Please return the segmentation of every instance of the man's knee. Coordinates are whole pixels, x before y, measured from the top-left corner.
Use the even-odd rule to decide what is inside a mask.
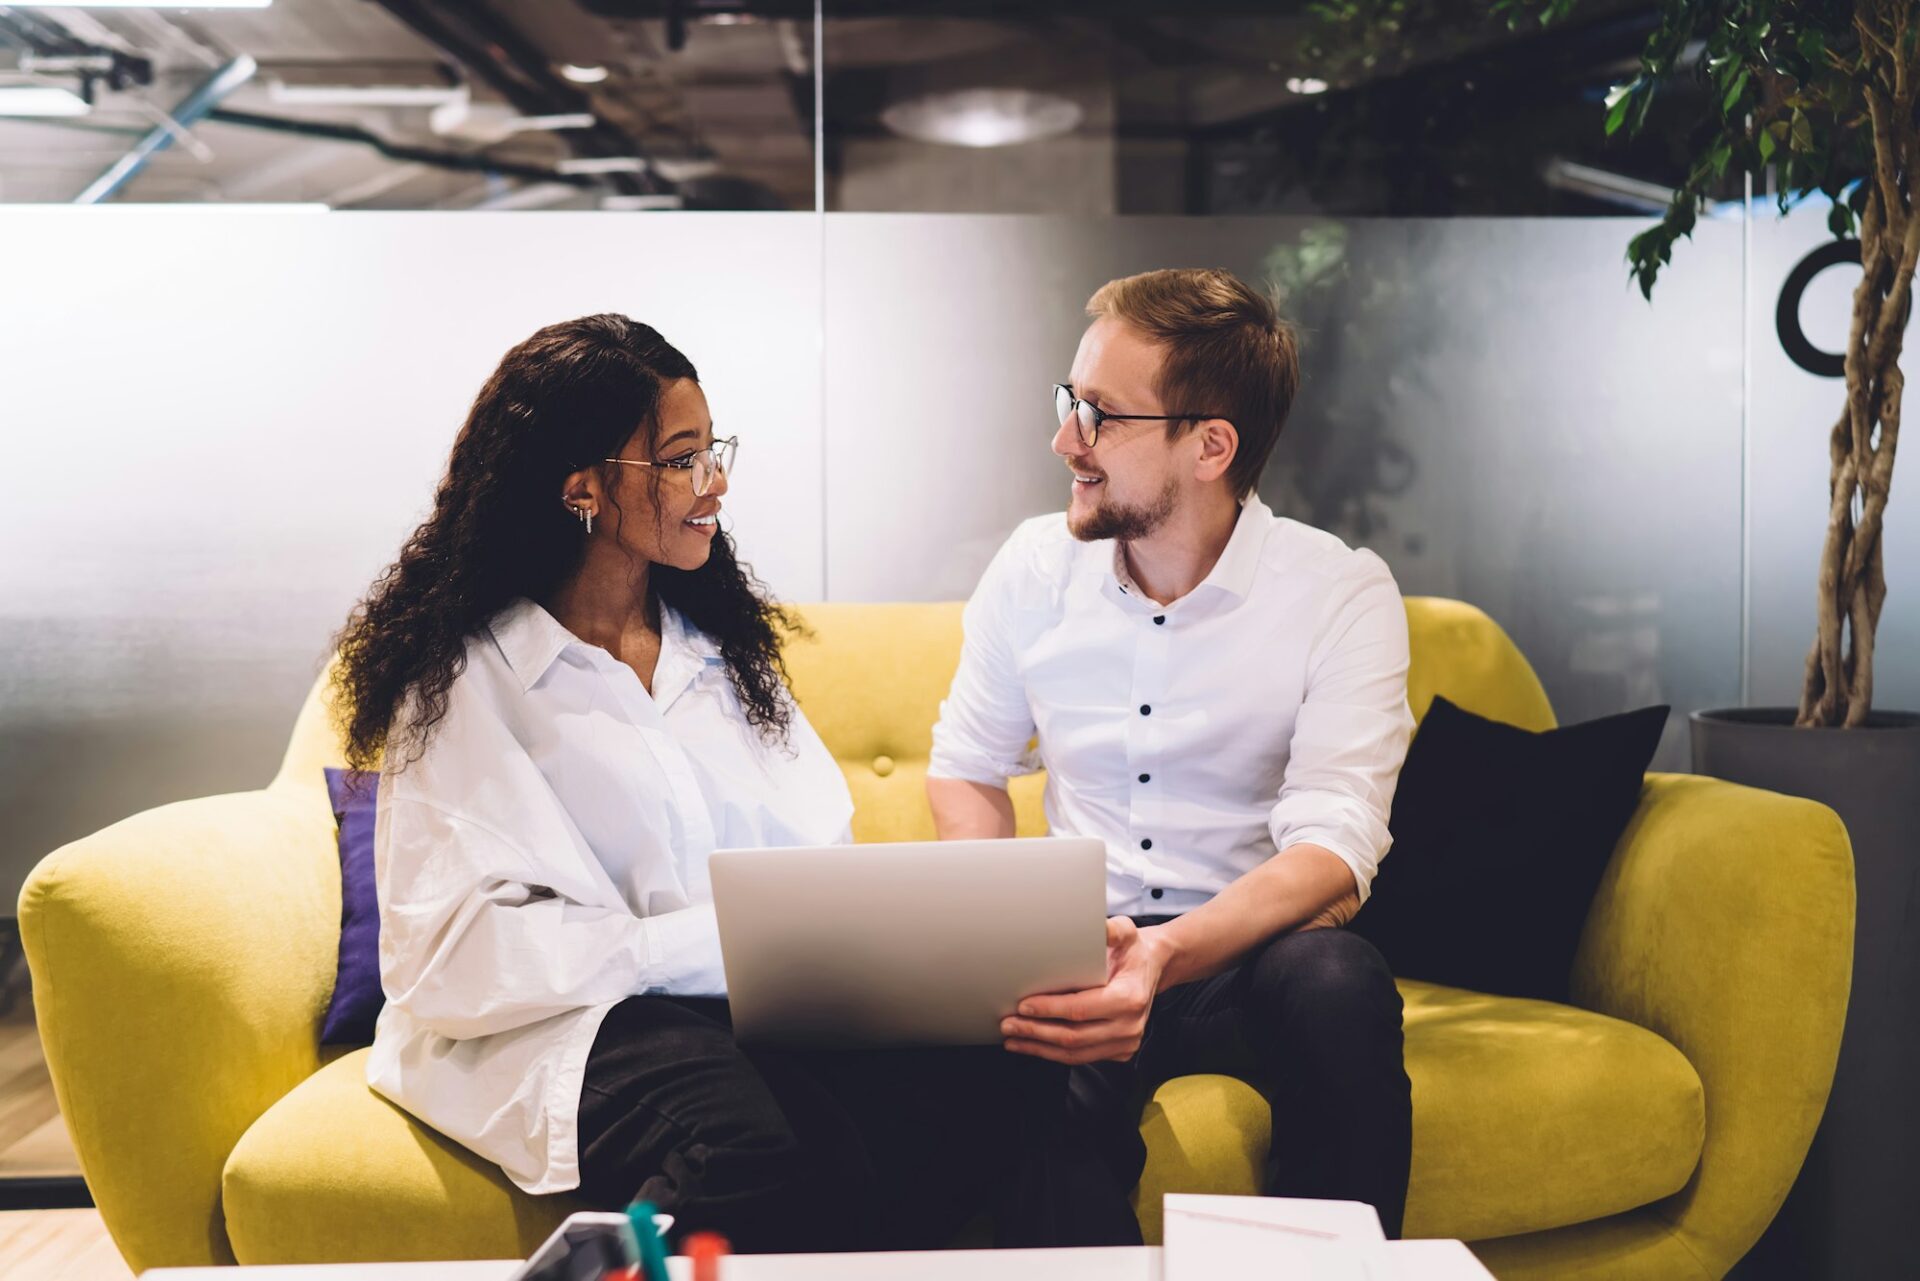
[[[1285,1029],[1298,1048],[1298,1037],[1400,1044],[1402,1003],[1391,972],[1376,948],[1370,942],[1345,930],[1330,928],[1290,933],[1273,940],[1245,966],[1246,1001],[1255,1017],[1270,1026]]]

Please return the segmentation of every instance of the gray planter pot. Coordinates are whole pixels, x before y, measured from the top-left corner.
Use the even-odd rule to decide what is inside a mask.
[[[1920,1202],[1920,1003],[1920,714],[1875,712],[1861,729],[1795,729],[1791,708],[1749,708],[1696,712],[1691,718],[1694,772],[1820,801],[1837,811],[1849,832],[1856,865],[1857,908],[1853,984],[1833,1093],[1800,1177],[1768,1234],[1731,1275],[1744,1281],[1775,1278],[1860,1278],[1908,1275],[1914,1256],[1912,1217]]]

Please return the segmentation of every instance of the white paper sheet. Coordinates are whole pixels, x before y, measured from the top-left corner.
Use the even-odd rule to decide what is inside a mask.
[[[1296,1199],[1169,1194],[1164,1201],[1164,1281],[1492,1281],[1491,1275],[1461,1242],[1441,1240],[1385,1241],[1376,1212],[1364,1203]]]

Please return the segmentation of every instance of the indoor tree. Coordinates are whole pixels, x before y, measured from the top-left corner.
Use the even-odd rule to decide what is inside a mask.
[[[1829,437],[1829,510],[1818,573],[1816,634],[1808,655],[1796,725],[1861,726],[1871,706],[1875,633],[1886,594],[1882,529],[1899,435],[1904,384],[1900,361],[1920,240],[1915,185],[1920,179],[1920,57],[1920,3],[1915,0],[1661,0],[1637,75],[1608,94],[1604,124],[1608,134],[1639,132],[1659,89],[1679,76],[1703,76],[1711,90],[1693,139],[1691,165],[1660,222],[1628,243],[1628,267],[1648,299],[1679,238],[1690,236],[1702,201],[1741,172],[1760,174],[1773,166],[1781,213],[1813,191],[1832,199],[1829,226],[1837,237],[1857,236],[1862,264],[1844,360],[1845,398]],[[1578,7],[1578,0],[1495,0],[1494,11],[1513,24],[1560,22]]]

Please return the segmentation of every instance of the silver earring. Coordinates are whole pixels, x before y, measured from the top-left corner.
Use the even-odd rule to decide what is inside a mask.
[[[584,504],[576,506],[568,504],[569,508],[577,518],[584,524],[586,533],[591,535],[592,531],[593,514],[589,508]]]
[[[589,536],[593,533],[593,523],[594,515],[591,509],[587,509],[585,515],[585,521],[586,531]]]

